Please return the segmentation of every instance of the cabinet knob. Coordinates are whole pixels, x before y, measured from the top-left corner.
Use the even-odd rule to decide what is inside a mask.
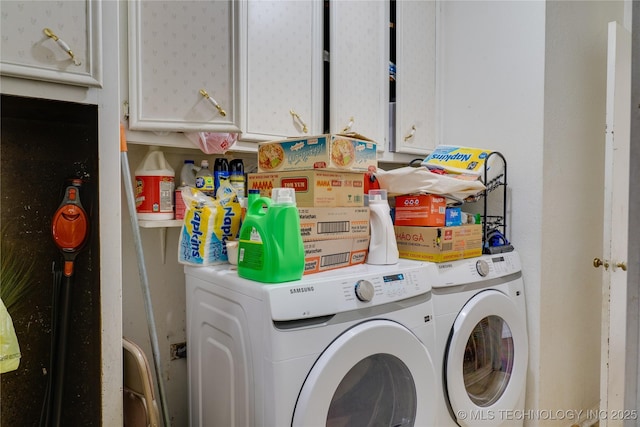
[[[608,270],[609,266],[609,262],[606,260],[601,260],[600,258],[596,257],[593,261],[593,266],[596,268],[603,266],[605,270]]]
[[[351,130],[352,125],[353,127],[354,121],[354,117],[351,117],[347,125],[343,130],[342,132],[345,133]]]
[[[301,127],[303,133],[308,133],[308,129],[307,126],[297,113],[292,109],[290,111],[291,116],[296,120]]]
[[[218,111],[221,116],[225,117],[226,115],[226,111],[220,106],[216,100],[209,95],[205,89],[200,89],[199,93],[213,105]]]
[[[57,36],[52,30],[48,28],[44,28],[43,31],[45,35],[53,40],[69,55],[73,62],[75,66],[80,66],[81,62],[76,58],[73,52],[68,44]]]
[[[404,141],[408,141],[410,139],[415,135],[416,129],[415,125],[413,125],[411,129],[411,131],[408,135],[404,137]]]
[[[614,271],[616,271],[618,267],[619,268],[623,271],[627,271],[627,267],[625,262],[624,261],[622,262],[617,262],[612,265],[613,272]]]

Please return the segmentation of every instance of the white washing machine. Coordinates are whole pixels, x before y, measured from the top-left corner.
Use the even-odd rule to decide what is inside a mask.
[[[442,396],[439,406],[439,419],[442,426],[522,426],[528,358],[528,341],[524,286],[519,255],[516,251],[512,252],[437,264],[437,274],[430,279],[436,322],[436,348],[435,361],[441,382]]]
[[[360,265],[306,276],[300,281],[267,285],[239,278],[236,271],[228,265],[200,268],[186,266],[188,369],[189,375],[190,425],[211,427],[282,426],[437,426],[436,407],[439,392],[432,353],[435,337],[431,291],[427,278],[436,274],[436,264],[402,260],[395,266]]]

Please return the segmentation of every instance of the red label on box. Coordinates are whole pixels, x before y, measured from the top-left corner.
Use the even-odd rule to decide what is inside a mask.
[[[303,178],[298,177],[294,178],[283,178],[281,181],[282,187],[287,188],[294,188],[296,192],[304,192],[308,191],[309,187],[307,178],[301,177]]]

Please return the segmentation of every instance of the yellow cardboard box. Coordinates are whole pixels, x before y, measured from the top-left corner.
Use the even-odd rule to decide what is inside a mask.
[[[296,203],[298,207],[364,207],[364,174],[359,172],[337,172],[321,170],[304,170],[295,171],[248,174],[247,189],[259,189],[261,196],[270,197],[272,189],[281,187],[288,188],[294,188],[296,192]]]
[[[394,226],[400,258],[405,258],[424,261],[439,262],[475,257],[482,255],[482,225],[478,224],[450,227]]]

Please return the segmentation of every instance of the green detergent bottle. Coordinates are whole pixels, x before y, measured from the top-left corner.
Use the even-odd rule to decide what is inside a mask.
[[[291,188],[273,188],[272,193],[272,198],[262,197],[255,199],[247,208],[247,212],[240,231],[238,263],[238,276],[265,283],[279,283],[301,279],[304,272],[304,248],[301,234],[299,214],[295,202],[295,190]]]

